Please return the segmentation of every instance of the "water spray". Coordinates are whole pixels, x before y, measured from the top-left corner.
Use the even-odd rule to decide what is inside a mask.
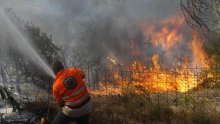
[[[33,63],[39,67],[45,72],[49,75],[54,78],[55,76],[55,75],[50,67],[43,59],[35,50],[28,41],[30,41],[30,39],[24,34],[20,33],[23,32],[18,28],[16,26],[8,16],[9,15],[5,14],[5,11],[0,8],[0,22],[4,24],[4,26],[7,26],[7,32],[11,37],[12,35],[13,42],[16,46],[16,47],[23,55],[24,56],[28,57]]]

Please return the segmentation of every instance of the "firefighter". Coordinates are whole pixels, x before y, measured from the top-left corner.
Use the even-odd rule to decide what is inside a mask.
[[[88,124],[89,122],[89,118],[91,110],[92,105],[90,96],[86,87],[84,80],[85,76],[84,72],[77,68],[72,68],[64,69],[64,68],[63,64],[59,61],[55,61],[57,62],[52,63],[52,69],[54,72],[56,76],[54,80],[53,87],[53,93],[54,97],[58,103],[62,110],[58,112],[58,113],[53,120],[52,124],[65,124],[69,122],[75,121],[79,124]]]

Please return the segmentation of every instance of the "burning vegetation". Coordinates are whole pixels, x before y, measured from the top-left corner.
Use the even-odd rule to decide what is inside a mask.
[[[113,76],[112,77],[116,83],[111,84],[111,82],[102,81],[102,78],[99,83],[100,87],[104,87],[102,90],[104,95],[106,93],[105,88],[108,87],[108,91],[121,94],[121,87],[126,87],[127,85],[131,85],[137,88],[141,88],[147,90],[151,92],[186,92],[190,90],[194,89],[200,84],[208,77],[203,75],[202,75],[205,69],[211,67],[211,60],[208,56],[206,52],[203,48],[203,41],[199,34],[192,30],[193,29],[188,28],[182,16],[174,16],[167,19],[159,21],[154,21],[154,23],[145,25],[141,24],[140,28],[142,35],[131,39],[131,50],[130,55],[132,59],[127,63],[120,62],[118,58],[116,59],[109,57],[106,58],[111,62],[108,65],[109,69],[115,68],[119,68],[118,71],[110,72]],[[148,48],[152,50],[151,53],[146,53]],[[116,85],[121,86],[118,89]],[[210,76],[213,75],[206,73]],[[129,72],[126,74],[124,73]]]
[[[96,123],[158,123],[162,122],[167,123],[184,123],[219,122],[219,117],[220,109],[219,102],[220,74],[218,66],[212,70],[214,59],[219,57],[218,51],[214,54],[206,49],[206,43],[204,38],[197,32],[188,27],[183,16],[177,14],[161,19],[154,18],[150,20],[135,19],[131,21],[126,18],[119,18],[120,14],[125,15],[127,9],[122,4],[116,9],[103,16],[94,15],[94,19],[88,20],[84,18],[78,18],[82,22],[74,28],[80,27],[78,31],[67,31],[71,37],[65,38],[75,42],[59,48],[54,41],[46,33],[42,32],[39,27],[31,24],[26,24],[16,17],[11,17],[22,22],[22,30],[25,30],[41,55],[49,62],[55,59],[59,58],[68,66],[74,66],[82,68],[86,74],[86,83],[88,83],[94,105],[91,122]],[[8,99],[14,101],[15,104],[10,103],[22,111],[27,110],[37,116],[33,121],[37,121],[42,117],[47,117],[48,120],[52,119],[57,109],[50,92],[50,84],[47,76],[38,69],[38,66],[34,66],[34,63],[24,56],[19,53],[15,45],[6,51],[2,46],[1,48],[0,57],[5,59],[1,59],[0,73],[3,86],[8,88],[15,95],[5,98],[5,88],[0,87],[0,94],[3,100]],[[0,43],[3,46],[8,43],[9,39],[3,35],[0,36],[5,41]],[[12,116],[7,116],[7,109],[5,114],[1,115],[2,120],[7,119],[11,120]],[[76,32],[77,38],[73,39],[71,32]],[[216,115],[212,115],[211,111],[216,112]],[[44,83],[48,81],[46,88]],[[31,53],[27,56],[33,57]],[[70,27],[75,23],[71,22]],[[204,113],[208,113],[206,118]],[[214,46],[218,49],[219,45]],[[8,9],[9,12],[13,10]],[[24,103],[16,101],[23,101]],[[213,37],[218,42],[219,41]]]

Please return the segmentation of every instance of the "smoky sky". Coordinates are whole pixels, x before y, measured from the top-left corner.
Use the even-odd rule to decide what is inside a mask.
[[[117,26],[122,26],[132,25],[136,23],[145,19],[158,18],[156,19],[166,18],[174,14],[179,11],[179,0],[118,0],[65,0],[6,0],[0,0],[1,7],[7,8],[11,8],[22,18],[26,21],[30,21],[37,25],[46,32],[52,35],[56,39],[54,40],[62,42],[71,41],[78,38],[74,35],[80,34],[80,28],[81,24],[90,23],[94,23],[98,21],[100,22],[105,21],[100,19],[108,19],[110,18],[116,21],[115,24]]]
[[[161,20],[177,14],[181,14],[179,0],[0,0],[0,7],[5,8],[12,8],[15,13],[24,20],[32,23],[38,26],[45,32],[52,36],[55,42],[60,45],[66,49],[70,49],[67,47],[75,48],[70,51],[81,51],[80,53],[87,57],[90,60],[95,58],[97,59],[96,63],[101,61],[102,56],[106,56],[109,54],[113,56],[129,56],[131,48],[129,50],[131,39],[140,39],[137,42],[138,49],[146,49],[146,51],[136,56],[141,58],[147,54],[151,56],[154,52],[154,49],[150,48],[143,47],[141,40],[145,40],[139,30],[138,25],[142,23],[147,23],[153,20]],[[147,45],[151,47],[151,44]]]

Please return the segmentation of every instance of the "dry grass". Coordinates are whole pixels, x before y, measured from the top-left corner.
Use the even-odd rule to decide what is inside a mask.
[[[115,95],[92,95],[93,107],[93,111],[91,115],[90,122],[93,124],[145,124],[149,123],[154,124],[212,124],[216,124],[220,122],[220,112],[216,103],[215,98],[218,98],[219,91],[209,90],[211,91],[203,90],[205,91],[182,93],[167,93],[153,94],[146,91],[135,92],[126,89],[122,94],[118,95],[114,94]],[[45,111],[47,104],[42,102],[40,103],[34,103],[35,108],[44,108]],[[50,117],[52,121],[52,119],[57,109],[53,106],[54,108],[50,107]],[[32,111],[38,111],[35,109]],[[219,103],[220,106],[220,100]]]
[[[176,96],[170,93],[169,97],[169,101],[174,99],[173,103],[167,103],[165,99],[164,102],[152,100],[159,98],[153,94],[153,96],[146,91],[143,92],[136,93],[132,92],[127,92],[121,95],[110,95],[106,96],[96,95],[92,96],[94,107],[93,105],[93,110],[91,118],[91,123],[98,124],[140,124],[150,123],[157,124],[199,124],[214,124],[220,122],[220,112],[216,108],[216,107],[210,99],[204,98],[205,97],[197,98],[200,94],[204,94],[207,92],[198,92],[198,94],[189,93],[187,94],[180,94],[180,93]],[[166,93],[161,93],[160,96],[167,96]],[[174,96],[175,99],[170,97]]]

